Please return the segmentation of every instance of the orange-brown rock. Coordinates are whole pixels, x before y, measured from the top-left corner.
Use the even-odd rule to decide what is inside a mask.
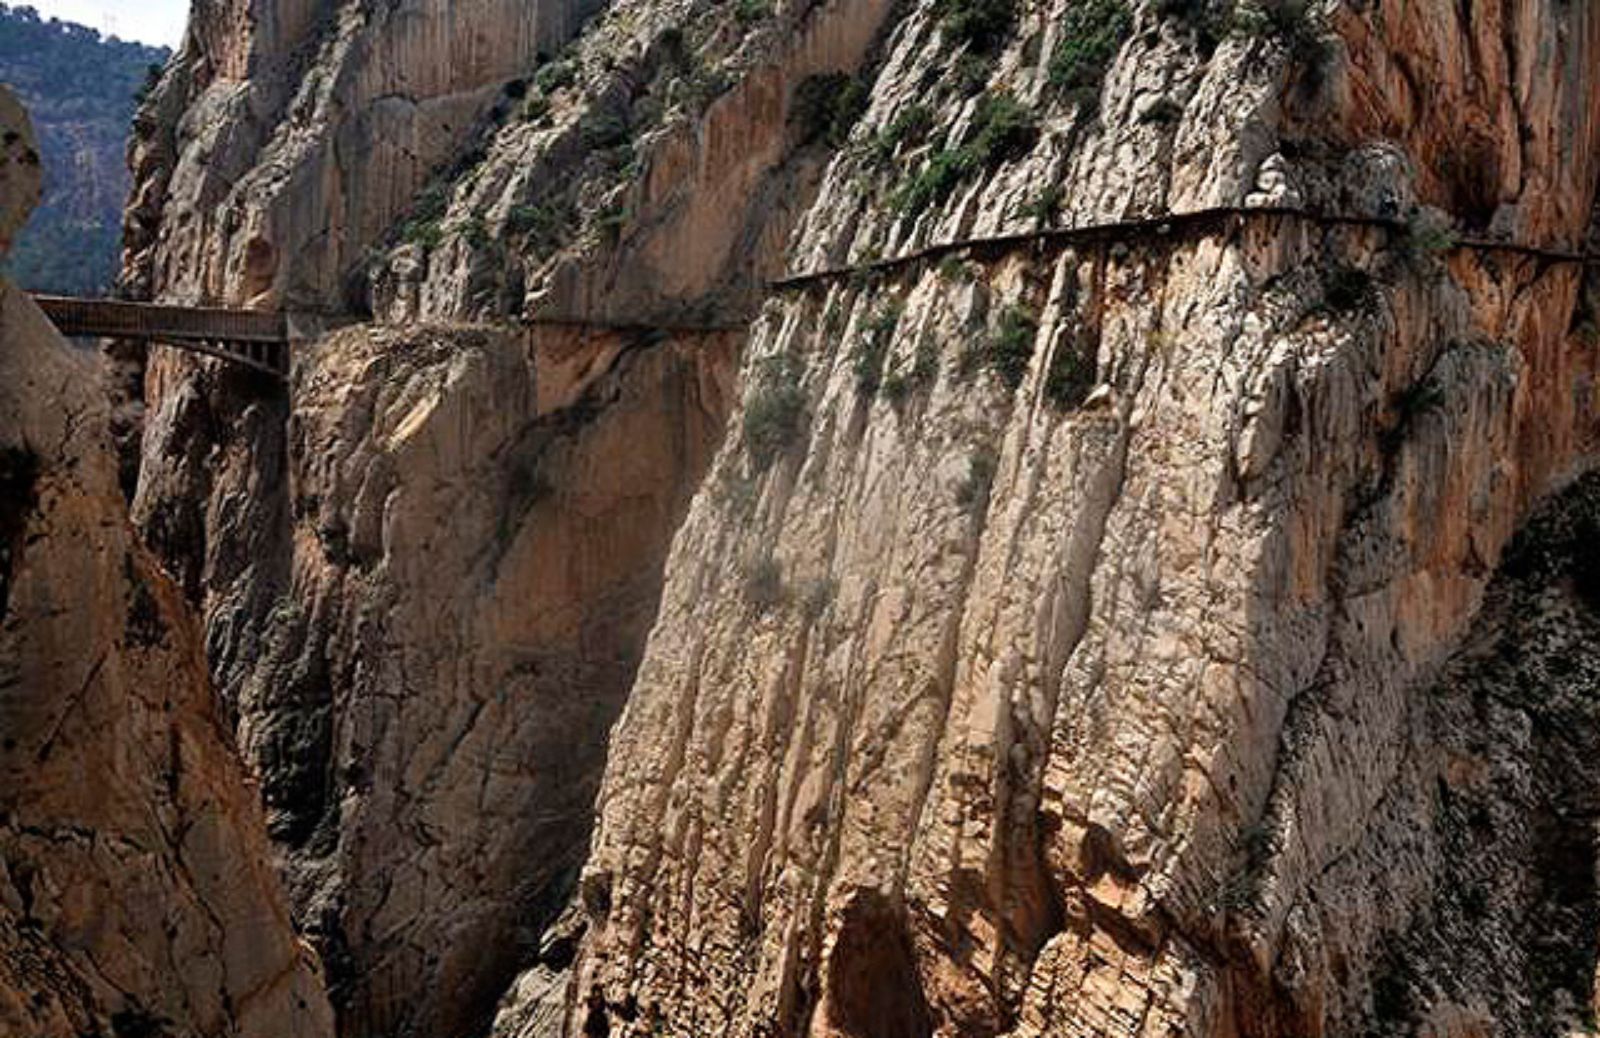
[[[790,250],[801,268],[975,235],[1219,205],[1276,205],[1410,221],[1402,233],[1342,229],[1288,216],[1244,220],[1224,233],[927,265],[796,294],[755,326],[735,430],[675,545],[660,617],[613,745],[584,892],[592,915],[569,1025],[596,1033],[883,1035],[1339,1035],[1365,1032],[1552,1034],[1555,1000],[1580,1009],[1593,995],[1592,931],[1553,977],[1527,968],[1545,938],[1519,921],[1561,868],[1593,871],[1593,851],[1494,866],[1485,911],[1500,942],[1479,956],[1418,938],[1458,909],[1462,830],[1450,798],[1453,772],[1488,767],[1575,819],[1591,794],[1537,777],[1549,751],[1509,734],[1503,758],[1474,745],[1460,696],[1441,720],[1434,686],[1465,640],[1509,539],[1541,499],[1593,464],[1597,443],[1596,356],[1580,267],[1449,244],[1417,201],[1452,213],[1458,232],[1570,251],[1588,238],[1600,173],[1600,19],[1574,5],[1312,5],[1311,20],[1246,23],[1208,51],[1198,22],[1140,4],[1086,119],[1081,95],[1052,86],[1051,55],[1075,2],[1021,12],[986,81],[1022,103],[1035,132],[915,207],[929,155],[972,147],[985,110],[950,79],[950,8],[928,2],[900,22],[864,123],[834,163]],[[774,451],[763,429],[796,388],[799,413]],[[910,173],[861,157],[886,138]],[[917,104],[920,138],[891,137]],[[1500,715],[1513,732],[1540,709]]]
[[[130,240],[129,284],[154,294],[372,307],[378,318],[304,350],[287,394],[214,364],[161,359],[151,369],[135,521],[204,614],[210,669],[266,802],[297,912],[324,951],[345,1034],[412,1036],[481,1028],[502,988],[496,1035],[1146,1036],[1551,1035],[1592,1017],[1597,923],[1589,714],[1595,601],[1582,550],[1595,526],[1597,278],[1561,255],[1600,240],[1600,16],[1583,3],[963,2],[619,0],[559,54],[532,54],[543,11],[486,2],[501,39],[463,39],[447,5],[250,5],[207,20],[150,108]],[[1012,240],[867,270],[934,245],[1214,207],[1275,210],[1089,245]],[[852,265],[855,273],[779,291],[773,274]],[[577,907],[563,907],[587,843]]]
[[[332,1036],[332,1020],[316,955],[297,938],[271,858],[258,800],[216,712],[193,613],[135,539],[117,483],[98,356],[70,348],[26,295],[0,282],[0,734],[0,1034],[45,1038],[89,1035]],[[25,117],[9,95],[0,90],[0,122],[8,142],[0,159],[0,227],[16,228],[38,197],[39,171]]]

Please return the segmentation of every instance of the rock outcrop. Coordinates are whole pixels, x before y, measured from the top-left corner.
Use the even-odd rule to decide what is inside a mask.
[[[723,434],[746,317],[827,154],[790,117],[800,82],[865,61],[887,4],[831,4],[775,22],[747,40],[703,29],[716,5],[634,5],[613,9],[560,59],[529,57],[474,131],[487,144],[420,184],[374,160],[350,171],[406,199],[361,234],[388,249],[372,285],[386,324],[353,326],[303,350],[287,393],[223,365],[158,354],[145,372],[143,441],[132,511],[139,527],[204,613],[211,670],[247,761],[259,777],[297,915],[324,955],[343,1034],[435,1034],[487,1024],[497,999],[522,967],[551,958],[543,931],[568,901],[587,846],[605,748],[655,615],[667,548]],[[189,226],[197,205],[183,170],[217,171],[203,140],[240,141],[240,162],[268,170],[283,128],[253,138],[200,100],[172,101],[187,69],[222,61],[223,44],[203,41],[205,18],[147,110],[149,142],[178,141],[177,159],[145,168],[133,214],[153,213],[148,235],[131,234],[129,285],[159,298],[211,297],[290,307],[339,295],[252,284],[213,232]],[[570,287],[559,300],[534,291],[502,305],[475,296],[473,210],[487,206],[509,221],[527,188],[549,181],[581,198],[549,278]],[[609,239],[592,231],[604,215],[586,203],[614,187],[615,168],[582,153],[627,82],[647,66],[656,70],[631,104],[672,103],[671,132],[640,137],[639,155],[664,157],[633,231]],[[719,61],[758,68],[706,111],[688,88],[688,69]],[[554,133],[497,110],[510,97],[531,105],[551,89],[553,67],[573,77],[551,102]],[[395,52],[388,74],[437,77],[438,51]],[[405,22],[372,17],[369,46],[393,49]],[[330,75],[325,57],[301,72],[306,89]],[[285,181],[281,206],[303,212],[306,199]],[[339,81],[328,111],[358,106]],[[399,276],[408,261],[430,271],[420,284]],[[253,72],[229,89],[258,91]],[[216,127],[186,146],[193,125]],[[291,240],[266,219],[273,242]]]
[[[324,340],[300,361],[289,393],[208,363],[187,373],[153,413],[152,441],[186,445],[186,453],[148,458],[135,513],[158,544],[182,549],[185,536],[147,503],[164,500],[201,508],[203,566],[197,571],[212,672],[246,760],[258,776],[298,918],[323,952],[343,1034],[437,1034],[486,1018],[514,972],[537,956],[542,926],[563,907],[586,847],[607,732],[620,710],[656,609],[666,546],[717,443],[732,402],[736,339],[715,333],[644,342],[639,334],[517,333],[488,329],[351,327]],[[224,424],[234,432],[221,443],[208,437]]]
[[[1545,729],[1584,717],[1585,635],[1593,621],[1575,535],[1593,510],[1585,481],[1501,559],[1532,513],[1595,462],[1597,283],[1571,255],[1600,234],[1600,15],[1584,4],[964,2],[627,0],[549,16],[485,5],[504,37],[449,68],[450,4],[210,6],[149,108],[130,227],[128,285],[149,296],[343,308],[376,316],[302,351],[286,394],[214,363],[161,357],[149,369],[135,521],[204,615],[210,672],[265,799],[297,917],[323,950],[344,1035],[426,1035],[479,1029],[506,985],[496,1034],[1141,1035],[1544,1034],[1593,1010],[1591,781]],[[591,831],[587,803],[605,766],[577,908],[561,913]],[[417,159],[371,145],[393,114]],[[394,114],[390,86],[425,81]],[[1099,236],[1030,234],[1118,223]]]
[[[193,613],[136,540],[118,488],[98,359],[69,347],[24,293],[0,283],[0,733],[0,1033],[67,1038],[85,1035],[332,1036],[332,1019],[315,953],[296,937],[270,852],[256,789],[248,782],[216,712]],[[0,240],[9,241],[38,198],[39,166],[26,118],[11,96],[0,91],[0,122],[6,143],[0,158]]]
[[[918,4],[897,27],[865,119],[832,167],[790,250],[801,271],[1051,223],[1076,225],[1221,206],[1285,206],[1395,221],[1389,232],[1276,214],[1087,246],[976,251],[818,284],[754,325],[736,428],[674,547],[660,618],[612,747],[594,849],[581,886],[591,917],[569,1028],[592,1033],[887,1035],[1261,1035],[1402,1032],[1544,1034],[1554,985],[1587,1012],[1595,960],[1591,930],[1554,981],[1525,975],[1544,938],[1521,922],[1543,889],[1581,882],[1588,858],[1554,849],[1497,870],[1482,916],[1502,941],[1469,954],[1417,937],[1451,921],[1462,839],[1456,798],[1490,797],[1482,755],[1441,749],[1474,723],[1430,693],[1466,635],[1507,542],[1533,506],[1596,456],[1595,349],[1581,267],[1492,248],[1454,248],[1423,204],[1451,213],[1457,232],[1570,252],[1589,236],[1600,166],[1600,18],[1571,4],[1320,6],[1309,20],[1293,4],[1208,40],[1203,6],[1070,3],[1023,9],[995,35],[974,34],[959,5]],[[1508,818],[1532,800],[1592,847],[1583,781],[1553,782],[1538,738],[1494,758],[1528,782],[1490,813]],[[1101,70],[1085,40],[1111,37]]]
[[[185,43],[157,86],[137,126],[131,157],[137,182],[129,210],[125,280],[136,290],[183,301],[284,302],[311,309],[339,309],[348,278],[438,167],[452,164],[531,66],[571,37],[599,0],[490,0],[383,3],[295,0],[228,0],[197,5]]]

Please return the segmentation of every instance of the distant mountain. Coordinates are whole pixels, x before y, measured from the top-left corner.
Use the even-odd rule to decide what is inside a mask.
[[[104,294],[113,286],[120,259],[121,215],[129,186],[125,149],[139,94],[170,56],[170,51],[104,36],[91,28],[55,19],[43,19],[34,8],[0,3],[0,80],[13,88],[29,109],[35,124],[45,170],[45,197],[6,262],[7,273],[27,289],[73,294]]]

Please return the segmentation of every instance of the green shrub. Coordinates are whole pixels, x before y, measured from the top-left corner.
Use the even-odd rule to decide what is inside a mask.
[[[972,51],[968,51],[959,56],[954,63],[949,66],[948,78],[952,88],[958,97],[970,97],[983,92],[988,86],[994,74],[996,62],[993,56]]]
[[[548,95],[556,91],[573,85],[577,79],[577,69],[574,63],[568,60],[562,60],[545,65],[537,71],[534,77],[534,83],[542,93]]]
[[[1081,0],[1068,10],[1063,23],[1061,38],[1051,58],[1048,71],[1050,85],[1085,103],[1097,100],[1104,78],[1115,55],[1132,30],[1132,15],[1123,0]]]
[[[1036,227],[1046,227],[1053,223],[1063,199],[1063,191],[1060,185],[1052,183],[1042,188],[1039,194],[1023,207],[1023,215],[1034,223]]]
[[[958,487],[956,499],[958,506],[971,515],[977,515],[986,510],[998,466],[998,458],[993,449],[985,445],[974,448],[968,458],[968,473],[962,484]]]
[[[538,122],[548,115],[551,107],[548,98],[542,94],[529,97],[524,103],[521,110],[520,117],[524,122]]]
[[[891,207],[908,216],[918,215],[934,204],[942,203],[967,174],[960,152],[942,151],[933,156],[925,167],[896,189],[890,200]]]
[[[886,304],[863,325],[853,364],[858,394],[868,398],[875,396],[882,382],[887,356],[901,313],[900,307],[895,304]]]
[[[853,127],[865,111],[869,100],[869,92],[858,79],[845,73],[837,72],[808,77],[797,88],[791,118],[803,143],[823,142],[834,148],[840,147],[846,142]]]
[[[1004,46],[1016,23],[1015,0],[939,0],[934,10],[941,20],[945,39],[953,44],[983,53],[994,53]]]
[[[507,217],[506,228],[510,233],[520,235],[533,233],[543,225],[547,209],[541,205],[521,204],[511,208]]]
[[[1234,11],[1233,30],[1247,36],[1266,39],[1275,39],[1282,43],[1297,62],[1319,67],[1328,52],[1328,46],[1312,12],[1312,0],[1247,0]]]
[[[147,63],[145,70],[144,78],[135,94],[134,103],[136,107],[141,107],[146,103],[161,81],[165,67],[158,63]]]
[[[899,212],[914,216],[933,205],[942,204],[959,184],[1000,164],[1023,156],[1032,148],[1038,137],[1037,123],[1034,114],[1005,91],[987,95],[978,103],[965,143],[954,149],[946,148],[936,153],[922,169],[899,187],[891,198],[891,203]]]
[[[475,250],[482,250],[488,247],[492,241],[485,220],[479,216],[474,216],[464,223],[461,229],[461,236],[466,243]]]
[[[437,220],[430,221],[414,221],[407,224],[402,233],[402,240],[408,244],[416,245],[429,250],[437,249],[444,241],[444,233],[441,222]]]
[[[883,382],[883,394],[897,412],[901,409],[912,391],[912,385],[908,376],[904,372],[896,371],[887,376]]]
[[[870,157],[878,165],[888,165],[902,145],[917,144],[924,140],[934,124],[932,110],[926,104],[916,103],[909,106],[877,134],[872,140],[870,146]]]
[[[553,200],[548,200],[535,204],[524,204],[513,207],[508,214],[506,229],[512,235],[525,238],[538,249],[549,249],[559,245],[564,231],[573,221],[573,213],[569,204]]]
[[[747,26],[766,19],[771,13],[770,3],[766,0],[737,0],[734,11],[736,19],[741,25]]]
[[[836,299],[830,301],[824,313],[822,326],[824,335],[831,339],[837,337],[842,330],[846,319],[843,307],[842,308]]]
[[[937,269],[939,277],[947,281],[971,281],[971,271],[963,261],[953,253],[942,258]]]
[[[429,184],[419,193],[410,213],[401,229],[400,236],[403,241],[429,248],[436,248],[443,240],[442,221],[448,210],[450,195],[449,186],[440,180],[436,180]]]
[[[790,353],[764,360],[759,366],[747,403],[741,431],[744,446],[756,471],[765,471],[787,450],[797,442],[805,423],[806,398],[800,383],[803,371],[800,359]]]
[[[932,338],[925,336],[918,344],[911,367],[907,370],[894,371],[883,381],[883,393],[898,413],[910,397],[930,387],[937,379],[939,363],[938,350]]]
[[[1397,245],[1401,258],[1409,267],[1418,272],[1427,272],[1435,269],[1442,257],[1456,246],[1456,237],[1448,218],[1437,210],[1419,209],[1409,217]]]
[[[981,359],[983,366],[998,376],[1009,389],[1015,389],[1020,386],[1032,357],[1038,332],[1038,322],[1034,315],[1023,306],[1011,305],[1002,310],[996,331],[990,335],[984,347]]]
[[[614,246],[620,238],[625,227],[632,217],[632,212],[625,206],[619,203],[611,205],[595,214],[595,224],[605,242]]]
[[[1077,345],[1062,343],[1051,358],[1045,381],[1045,394],[1048,401],[1059,410],[1069,410],[1080,405],[1093,388],[1097,375],[1095,359]]]
[[[630,134],[626,121],[616,113],[596,111],[589,114],[582,122],[580,132],[585,147],[591,151],[602,151],[615,148],[628,143]]]
[[[974,115],[971,137],[971,164],[977,169],[988,169],[1001,163],[1022,157],[1033,147],[1038,138],[1037,120],[1034,114],[1004,90],[988,95],[981,100]]]
[[[702,66],[692,70],[684,79],[686,98],[690,106],[697,111],[703,111],[732,88],[734,81],[730,75],[717,66]]]

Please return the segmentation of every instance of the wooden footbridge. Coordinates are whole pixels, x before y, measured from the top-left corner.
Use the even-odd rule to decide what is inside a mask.
[[[160,343],[230,361],[283,380],[288,378],[291,343],[308,341],[349,319],[283,312],[155,304],[36,295],[35,300],[64,335]],[[1106,245],[1127,241],[1150,240],[1170,243],[1229,233],[1250,221],[1297,220],[1319,225],[1373,229],[1401,239],[1413,233],[1409,224],[1396,218],[1324,213],[1300,208],[1228,206],[1102,223],[934,243],[899,256],[791,275],[766,283],[768,291],[786,293],[847,281],[890,275],[953,255],[982,260],[1022,250]],[[1438,251],[1465,250],[1522,257],[1547,265],[1600,269],[1600,256],[1589,247],[1540,246],[1495,239],[1444,236]],[[738,315],[739,319],[699,325],[650,323],[628,324],[585,317],[559,317],[543,314],[520,322],[523,327],[551,326],[650,334],[746,331],[756,315]]]
[[[154,342],[223,359],[284,380],[289,372],[290,322],[286,313],[169,305],[35,295],[36,302],[64,336],[125,339],[149,343]]]

